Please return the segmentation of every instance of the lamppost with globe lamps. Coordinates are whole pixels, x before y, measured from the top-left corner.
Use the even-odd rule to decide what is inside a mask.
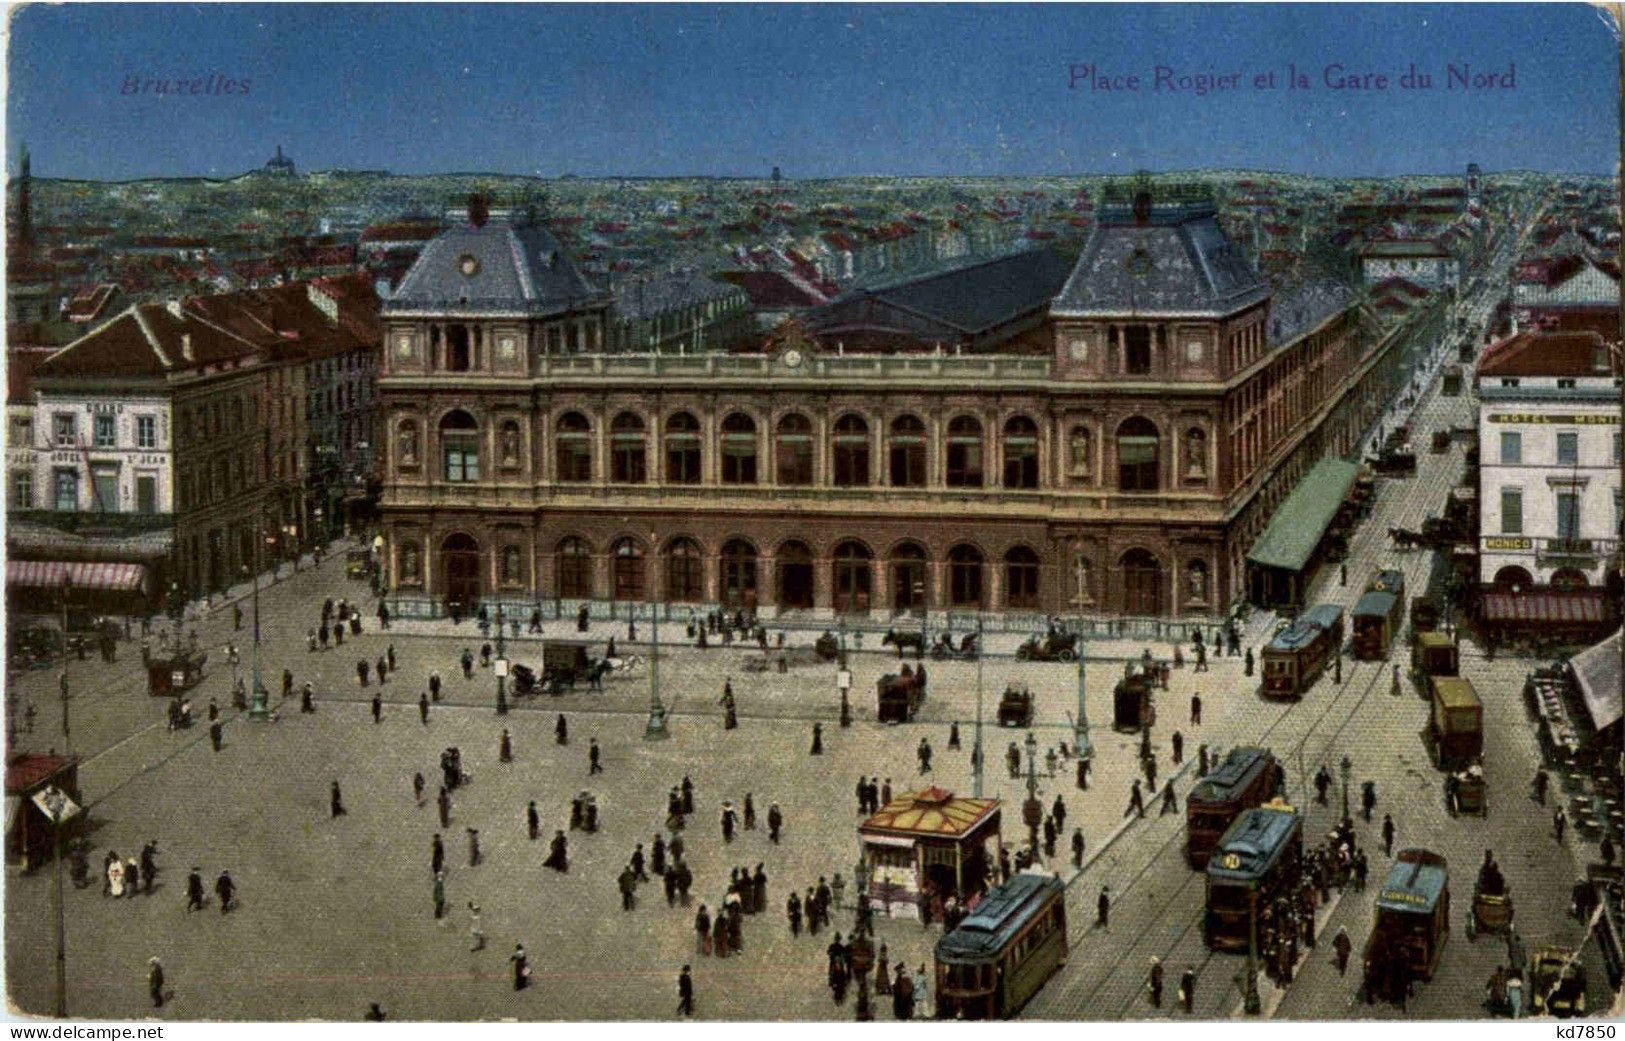
[[[494,668],[496,676],[496,714],[507,715],[509,706],[507,701],[505,684],[509,669],[509,663],[505,656],[504,626],[502,605],[499,601],[496,608],[496,660]]]
[[[1345,754],[1340,763],[1340,773],[1342,784],[1341,798],[1342,820],[1346,824],[1351,821],[1349,799],[1349,787],[1352,768],[1351,760]]]
[[[650,603],[649,607],[651,635],[650,666],[650,699],[649,716],[644,735],[646,740],[663,740],[670,736],[666,710],[661,700],[659,690],[659,652],[658,605]]]
[[[852,968],[858,982],[855,1020],[861,1022],[872,1021],[874,1017],[870,1001],[868,976],[874,965],[875,952],[873,943],[869,936],[869,918],[863,911],[868,897],[860,887],[858,894],[858,901],[854,911],[855,918],[850,949]]]
[[[1037,743],[1034,733],[1029,730],[1025,743],[1028,761],[1028,774],[1026,784],[1028,795],[1023,805],[1023,819],[1029,828],[1030,863],[1036,865],[1039,861],[1039,828],[1042,822],[1044,813],[1043,805],[1037,797],[1036,767]]]

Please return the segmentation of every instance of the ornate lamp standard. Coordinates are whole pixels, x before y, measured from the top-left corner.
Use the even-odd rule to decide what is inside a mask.
[[[855,1020],[859,1022],[869,1022],[874,1018],[870,1002],[868,975],[874,966],[874,946],[869,934],[869,915],[865,913],[867,900],[864,890],[860,887],[858,893],[858,901],[854,911],[854,925],[852,933],[851,952],[852,969],[858,980]]]
[[[270,709],[267,692],[262,682],[260,658],[261,632],[260,624],[259,589],[260,546],[262,542],[268,545],[275,543],[275,536],[265,535],[263,525],[258,531],[254,546],[252,610],[253,614],[253,648],[251,662],[251,693],[248,718],[264,722],[270,718]]]
[[[670,737],[666,710],[660,698],[658,669],[659,663],[659,653],[658,604],[649,604],[651,635],[650,666],[650,699],[649,716],[644,735],[646,740],[662,740]]]
[[[1037,744],[1034,734],[1029,730],[1025,743],[1028,761],[1028,773],[1026,785],[1028,796],[1023,805],[1023,821],[1028,825],[1031,863],[1036,865],[1039,861],[1039,828],[1042,822],[1044,813],[1043,806],[1037,797],[1036,768]]]
[[[1077,715],[1075,723],[1075,747],[1078,758],[1084,762],[1092,761],[1092,746],[1086,712],[1085,659],[1086,644],[1081,631],[1077,636],[1077,655],[1078,669],[1077,692]]]
[[[505,684],[510,665],[505,656],[503,606],[499,601],[496,610],[496,660],[494,669],[496,676],[496,714],[506,716],[509,707],[506,696]]]
[[[1341,798],[1342,820],[1346,822],[1351,821],[1349,801],[1349,787],[1352,763],[1346,754],[1342,759],[1340,765],[1340,773],[1342,784]]]
[[[982,722],[983,710],[983,661],[986,651],[983,642],[982,624],[979,619],[977,628],[976,653],[977,670],[975,735],[973,757],[973,795],[980,799],[983,795],[984,761],[983,726]]]

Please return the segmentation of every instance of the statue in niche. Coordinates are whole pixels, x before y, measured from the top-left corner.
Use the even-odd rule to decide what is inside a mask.
[[[504,464],[517,464],[519,459],[519,431],[514,425],[510,424],[503,428],[501,439],[501,457]]]
[[[419,581],[419,562],[418,551],[415,545],[409,544],[402,551],[401,565],[402,581],[413,583]]]
[[[1192,602],[1206,602],[1206,576],[1205,567],[1199,563],[1191,564],[1187,572],[1188,599]]]
[[[1185,452],[1187,463],[1187,477],[1195,479],[1206,478],[1205,462],[1206,451],[1205,446],[1206,436],[1200,429],[1192,429],[1187,432],[1185,446]]]
[[[399,449],[400,461],[402,465],[418,465],[418,442],[416,425],[408,422],[401,427],[399,437]]]
[[[1074,558],[1073,572],[1074,588],[1073,603],[1087,603],[1092,601],[1090,590],[1091,582],[1090,565],[1088,560],[1080,555]]]

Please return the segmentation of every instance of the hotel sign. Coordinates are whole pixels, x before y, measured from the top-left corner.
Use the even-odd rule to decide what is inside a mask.
[[[1484,549],[1489,550],[1530,550],[1533,546],[1533,540],[1528,537],[1486,537],[1483,541]]]
[[[1562,425],[1618,425],[1622,421],[1619,414],[1589,414],[1573,415],[1534,413],[1491,413],[1488,418],[1491,422],[1500,423]]]

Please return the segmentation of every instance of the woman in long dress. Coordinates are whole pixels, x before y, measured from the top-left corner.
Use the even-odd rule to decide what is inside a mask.
[[[111,895],[115,897],[122,897],[125,892],[125,866],[121,861],[115,860],[109,864],[107,869],[109,886]]]

